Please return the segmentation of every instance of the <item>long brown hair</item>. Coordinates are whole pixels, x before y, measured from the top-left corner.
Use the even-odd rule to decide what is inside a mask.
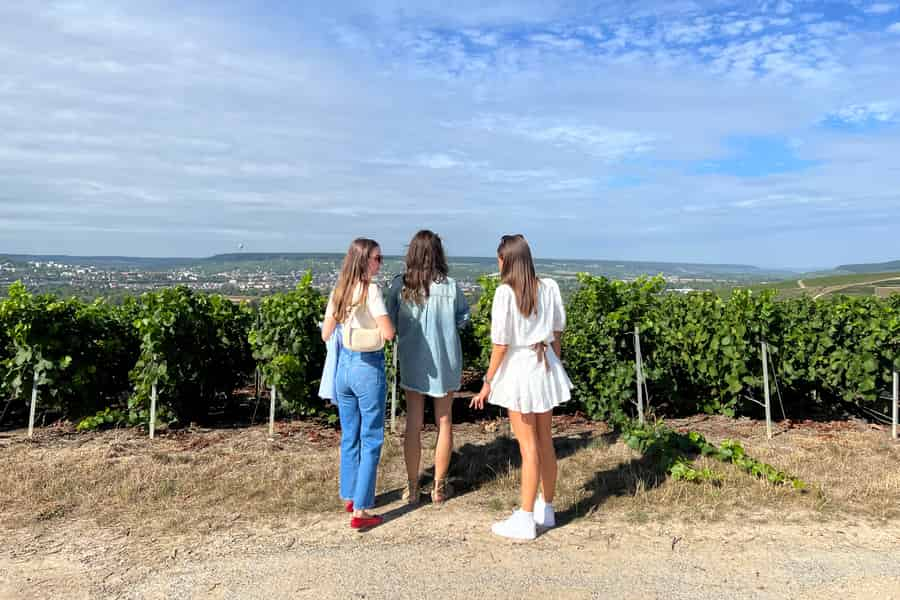
[[[408,302],[423,303],[430,296],[430,284],[434,282],[438,283],[446,280],[448,273],[448,267],[440,236],[429,230],[420,230],[413,237],[409,244],[405,260],[406,269],[403,278],[402,299]]]
[[[523,316],[528,317],[537,312],[539,282],[536,274],[530,248],[524,236],[520,234],[502,236],[497,252],[498,257],[502,259],[501,278],[502,283],[509,285],[514,291],[518,308]]]
[[[376,241],[366,238],[356,238],[351,244],[344,259],[333,296],[334,317],[337,322],[343,323],[349,314],[358,286],[362,288],[357,304],[363,304],[367,301],[369,279],[368,262],[371,252],[380,246]]]

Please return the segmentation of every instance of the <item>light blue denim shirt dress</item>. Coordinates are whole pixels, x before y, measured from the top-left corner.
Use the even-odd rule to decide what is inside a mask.
[[[467,325],[470,319],[470,309],[462,290],[451,277],[442,282],[431,284],[427,301],[421,304],[404,301],[401,295],[403,285],[402,276],[396,276],[385,297],[386,307],[397,332],[400,387],[434,397],[440,397],[460,388],[463,360],[459,329]]]

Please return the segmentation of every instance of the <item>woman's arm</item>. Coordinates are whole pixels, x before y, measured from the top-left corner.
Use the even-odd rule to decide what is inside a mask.
[[[493,378],[506,356],[509,346],[505,345],[492,344],[492,349],[490,362],[481,391],[474,397],[470,403],[470,408],[483,409],[484,403],[490,394],[491,382]]]
[[[375,318],[376,323],[380,331],[382,336],[385,341],[391,341],[395,335],[395,328],[389,316],[386,314]]]
[[[554,340],[551,345],[553,350],[557,357],[557,358],[561,359],[561,341],[562,331],[554,331]]]
[[[323,324],[322,331],[322,340],[326,342],[329,340],[335,329],[337,324],[336,320],[331,312],[327,310]]]
[[[367,301],[367,307],[370,314],[374,319],[383,339],[388,342],[393,339],[395,335],[395,329],[384,300],[381,290],[375,283],[369,285]]]

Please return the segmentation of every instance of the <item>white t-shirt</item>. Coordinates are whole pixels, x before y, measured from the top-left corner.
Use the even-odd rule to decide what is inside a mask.
[[[539,281],[536,312],[528,317],[523,316],[517,305],[515,293],[509,285],[504,284],[498,287],[493,298],[492,311],[491,336],[492,343],[499,345],[506,345],[514,347],[529,346],[542,342],[550,343],[554,342],[554,331],[564,331],[566,318],[560,291],[556,282],[548,277]]]
[[[388,314],[381,290],[375,283],[369,283],[366,304],[358,309],[350,322],[351,327],[358,328],[372,329],[377,327],[376,318]],[[326,310],[326,315],[333,315],[334,311],[333,297],[334,293],[333,290],[329,297],[329,301]],[[356,291],[353,296],[353,303],[355,304],[361,296],[361,286],[358,286]]]

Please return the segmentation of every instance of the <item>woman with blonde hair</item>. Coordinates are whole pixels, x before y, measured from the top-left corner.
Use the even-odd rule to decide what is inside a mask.
[[[340,495],[346,502],[346,510],[352,513],[351,528],[365,529],[379,525],[384,519],[367,511],[374,506],[376,478],[383,443],[386,388],[384,353],[384,341],[394,338],[394,328],[386,310],[381,290],[373,281],[380,269],[383,259],[379,245],[372,239],[358,238],[353,241],[345,257],[336,286],[329,298],[322,330],[322,339],[328,341],[332,334],[341,336],[340,352],[337,363],[334,388],[341,426]]]
[[[537,279],[530,248],[523,235],[503,235],[497,251],[501,282],[494,295],[491,314],[492,354],[482,389],[472,400],[471,407],[482,409],[485,401],[507,408],[512,428],[518,442],[522,461],[521,478],[521,506],[507,520],[493,524],[492,531],[497,535],[517,539],[535,539],[537,526],[555,527],[555,513],[553,507],[557,476],[557,465],[552,436],[552,409],[569,400],[572,385],[560,361],[560,342],[565,323],[565,313],[558,285],[553,279]],[[539,485],[542,491],[542,498],[537,497]]]
[[[458,330],[469,321],[469,307],[462,290],[448,274],[448,267],[441,239],[433,231],[421,230],[411,240],[406,253],[404,274],[395,278],[387,295],[388,312],[397,329],[400,385],[405,391],[407,412],[404,451],[409,485],[404,495],[411,504],[419,502],[420,492],[421,433],[423,425],[425,396],[433,398],[435,418],[438,432],[434,461],[434,481],[431,497],[435,504],[442,504],[452,493],[447,480],[453,445],[452,428],[452,410],[453,392],[460,388],[462,368],[462,349]]]

